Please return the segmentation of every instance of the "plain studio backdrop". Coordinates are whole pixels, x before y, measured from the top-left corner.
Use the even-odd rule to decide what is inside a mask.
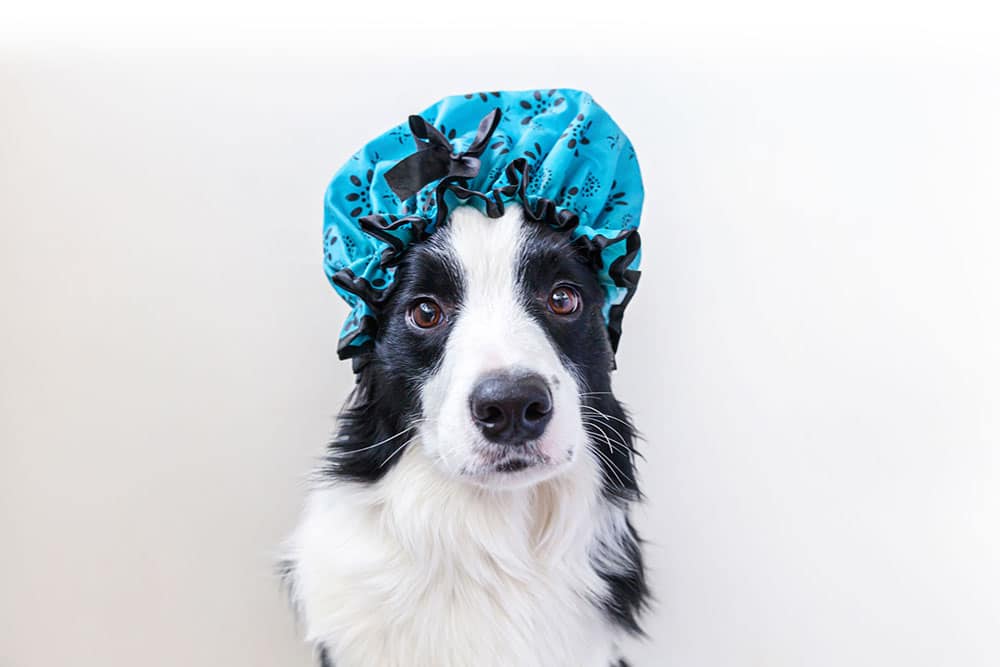
[[[311,662],[272,570],[273,557],[298,515],[307,471],[320,454],[353,377],[334,351],[346,309],[326,283],[321,266],[322,195],[332,173],[363,143],[444,95],[483,89],[579,87],[594,93],[636,144],[645,179],[644,276],[626,319],[615,383],[645,436],[641,474],[647,500],[638,511],[657,601],[646,622],[649,638],[629,648],[637,667],[990,666],[1000,664],[1000,498],[998,468],[1000,372],[1000,130],[1000,69],[987,15],[936,12],[918,3],[814,15],[788,2],[765,15],[735,5],[705,7],[699,15],[635,14],[630,5],[547,8],[524,3],[477,9],[366,6],[270,16],[257,5],[142,14],[124,2],[101,13],[67,3],[5,22],[0,36],[0,666],[293,667]]]

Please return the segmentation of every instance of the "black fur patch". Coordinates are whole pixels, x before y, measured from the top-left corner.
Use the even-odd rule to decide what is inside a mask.
[[[421,297],[431,295],[449,311],[457,308],[462,292],[461,273],[431,244],[421,244],[411,249],[398,266],[396,281],[399,286],[382,306],[381,323],[373,352],[358,367],[357,384],[340,416],[335,437],[328,447],[322,473],[335,478],[366,482],[376,482],[400,459],[400,455],[416,432],[413,424],[420,416],[419,395],[424,381],[439,365],[450,327],[445,326],[431,332],[415,332],[405,319],[410,306]]]
[[[623,572],[621,569],[610,570],[597,564],[597,572],[609,587],[608,597],[602,601],[604,611],[611,620],[630,633],[636,635],[644,635],[638,621],[639,617],[648,605],[649,591],[645,578],[645,573],[641,547],[641,541],[631,523],[627,521],[627,535],[623,536],[620,543],[615,548],[619,556],[627,565]]]

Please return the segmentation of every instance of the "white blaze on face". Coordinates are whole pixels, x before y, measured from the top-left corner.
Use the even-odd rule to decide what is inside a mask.
[[[470,410],[470,394],[482,377],[495,372],[536,373],[545,380],[552,395],[552,418],[535,447],[551,464],[506,477],[521,483],[548,478],[575,458],[587,439],[581,423],[577,382],[565,367],[541,325],[524,309],[525,291],[518,281],[518,264],[526,237],[523,220],[521,207],[511,206],[502,218],[490,219],[471,207],[456,208],[447,227],[434,238],[433,244],[442,252],[448,253],[460,268],[463,280],[461,303],[453,319],[440,367],[422,388],[422,409],[426,421],[422,429],[423,450],[439,465],[454,474],[473,474],[484,465],[483,456],[503,445],[489,444],[473,421]],[[491,477],[491,482],[505,483]]]

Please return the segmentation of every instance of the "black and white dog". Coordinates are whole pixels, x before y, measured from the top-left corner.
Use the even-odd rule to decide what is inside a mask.
[[[625,635],[639,633],[638,617],[648,599],[639,540],[629,520],[629,504],[639,496],[634,470],[634,433],[628,416],[611,391],[613,354],[602,312],[604,295],[592,270],[574,250],[566,235],[523,219],[521,208],[511,205],[501,218],[489,219],[470,206],[455,208],[444,228],[410,250],[402,261],[373,351],[344,410],[299,525],[289,543],[284,565],[295,604],[325,667],[605,667],[625,665],[617,644]]]

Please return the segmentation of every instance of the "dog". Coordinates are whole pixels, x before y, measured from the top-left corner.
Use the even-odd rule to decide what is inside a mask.
[[[611,391],[614,357],[602,311],[604,296],[596,276],[566,235],[526,218],[518,205],[509,205],[500,217],[488,218],[473,206],[457,206],[439,231],[409,251],[397,268],[397,287],[384,307],[384,323],[339,419],[336,433],[317,472],[300,522],[289,541],[282,567],[294,603],[322,667],[626,667],[619,645],[625,636],[641,634],[639,619],[649,599],[640,540],[629,518],[629,508],[640,496],[634,467],[636,435],[629,415]]]

